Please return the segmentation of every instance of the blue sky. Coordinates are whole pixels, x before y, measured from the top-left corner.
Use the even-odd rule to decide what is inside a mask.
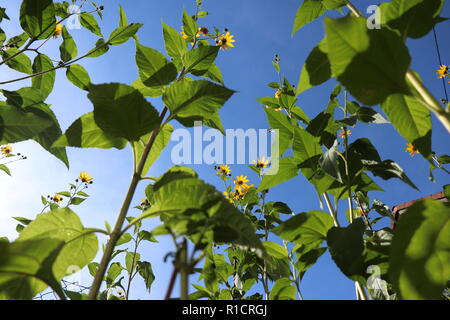
[[[238,91],[220,112],[225,128],[263,129],[268,127],[265,115],[255,98],[274,95],[274,90],[267,87],[267,83],[278,80],[271,63],[275,53],[280,55],[283,75],[296,85],[303,62],[311,50],[323,36],[322,20],[309,24],[291,38],[291,32],[296,10],[301,1],[247,0],[231,0],[223,1],[205,0],[204,9],[212,13],[201,23],[208,27],[228,28],[235,37],[235,49],[220,53],[217,62],[223,73],[226,86]],[[92,197],[75,210],[87,227],[103,227],[105,219],[113,224],[129,183],[132,167],[132,157],[130,148],[124,150],[68,149],[70,170],[33,141],[14,144],[14,151],[26,154],[29,159],[11,165],[13,177],[0,174],[0,233],[13,239],[16,235],[12,216],[33,217],[42,210],[40,196],[64,190],[78,175],[80,171],[88,171],[96,182],[88,190]],[[450,182],[447,174],[436,172],[437,184],[428,181],[428,163],[419,156],[412,158],[405,152],[406,142],[390,125],[359,125],[352,132],[351,140],[367,136],[377,148],[383,159],[392,159],[399,163],[421,191],[417,191],[397,180],[375,180],[387,192],[372,192],[371,198],[379,199],[390,206],[441,191],[441,186]],[[179,30],[181,23],[181,14],[183,7],[193,13],[195,0],[157,0],[107,1],[98,0],[97,4],[105,4],[104,18],[100,25],[106,36],[118,25],[118,3],[122,4],[130,22],[145,23],[138,34],[143,45],[164,51],[160,19]],[[325,255],[307,272],[302,284],[302,292],[305,299],[355,299],[353,282],[342,275],[329,256]],[[81,64],[89,71],[93,83],[121,82],[130,84],[139,76],[134,61],[134,43],[130,41],[123,45],[114,47],[101,58],[81,60]],[[68,82],[63,71],[59,71],[54,91],[48,99],[64,130],[81,115],[92,110],[92,106],[85,93]],[[160,244],[144,244],[141,249],[142,257],[152,263],[156,279],[150,295],[146,294],[143,283],[137,279],[131,298],[146,299],[163,299],[172,267],[170,263],[164,263],[163,258],[168,251],[174,250],[168,238],[160,238]],[[413,69],[419,73],[427,86],[437,98],[443,97],[442,85],[435,75],[438,64],[433,37],[429,35],[421,39],[408,41]],[[270,200],[286,202],[296,213],[320,208],[313,187],[300,176],[272,189],[269,195]],[[330,92],[336,83],[330,82],[301,94],[298,103],[312,119],[326,106]],[[433,118],[433,150],[440,154],[449,154],[448,132]],[[86,30],[72,30],[72,34],[76,40],[80,53],[87,52],[97,40]],[[449,31],[449,21],[436,26],[440,40],[443,63],[450,64],[450,43],[443,41]],[[198,165],[192,166],[204,180],[222,189],[222,182],[216,178],[212,166]],[[171,166],[170,153],[172,143],[148,174],[157,177]],[[8,0],[2,2],[13,22],[18,21],[20,1]],[[44,51],[57,60],[61,39],[50,41]],[[2,27],[9,37],[20,33],[18,23],[3,22]],[[256,183],[257,177],[245,166],[233,165],[233,175],[246,174]],[[2,69],[0,80],[12,79],[19,74],[11,70]],[[139,204],[146,183],[141,183],[134,203]],[[363,0],[356,3],[362,11],[375,2]],[[7,89],[15,89],[30,85],[27,81],[10,85]],[[442,15],[450,18],[450,5],[447,1]],[[342,218],[347,205],[341,202],[339,214]],[[157,220],[145,222],[148,229],[157,224]],[[160,110],[161,102],[155,98],[152,103]],[[89,276],[83,271],[82,280],[88,284]],[[330,16],[340,16],[339,12],[331,12]],[[140,214],[132,209],[130,215]]]

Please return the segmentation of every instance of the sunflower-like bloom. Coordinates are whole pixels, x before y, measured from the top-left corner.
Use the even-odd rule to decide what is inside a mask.
[[[221,46],[219,47],[223,50],[227,50],[231,47],[234,47],[233,42],[235,42],[236,41],[232,38],[235,37],[228,32],[225,32],[227,33],[221,35],[216,41],[217,46]]]
[[[217,171],[216,175],[217,174],[219,176],[224,175],[229,176],[231,175],[231,171],[229,166],[227,165],[218,165],[220,166],[215,166],[215,168]]]
[[[6,156],[12,153],[12,147],[9,145],[4,145],[6,146],[2,146],[0,149],[1,153]]]
[[[254,185],[254,184],[249,185],[245,184],[244,184],[241,189],[237,189],[235,192],[235,195],[238,200],[242,200],[250,189],[255,186]]]
[[[277,90],[275,93],[275,98],[279,99],[281,97],[282,93],[282,91],[281,90]]]
[[[188,38],[188,34],[187,36],[184,31],[181,31],[180,33],[183,39],[187,39]]]
[[[79,179],[84,183],[92,183],[93,178],[86,172],[81,172],[79,176]]]
[[[406,153],[407,152],[409,152],[411,157],[413,157],[417,152],[417,154],[420,153],[413,145],[412,143],[407,143]]]
[[[223,192],[223,193],[226,199],[231,203],[233,203],[235,198],[235,194],[234,193],[230,193],[226,191]]]
[[[208,28],[204,27],[199,27],[198,30],[197,37],[203,36],[206,37],[209,33],[209,32]]]
[[[343,138],[348,137],[351,135],[351,131],[350,130],[346,130],[342,129],[339,133],[339,137]]]
[[[57,194],[55,195],[51,198],[54,203],[58,204],[63,201],[63,197],[61,195]]]
[[[256,160],[253,160],[253,164],[258,168],[266,168],[268,166],[269,162],[269,160],[264,157],[262,157]]]
[[[141,207],[142,207],[146,208],[150,206],[150,203],[147,198],[142,198],[141,201]]]
[[[249,182],[247,176],[241,175],[239,176],[237,176],[233,181],[235,185],[235,190],[241,190],[247,187],[247,184],[245,183]]]
[[[55,30],[53,34],[53,38],[56,39],[57,39],[59,35],[61,35],[63,27],[63,25],[61,24],[57,24]]]
[[[441,79],[448,75],[449,75],[449,66],[445,65],[441,65],[437,72],[439,80],[440,79]]]

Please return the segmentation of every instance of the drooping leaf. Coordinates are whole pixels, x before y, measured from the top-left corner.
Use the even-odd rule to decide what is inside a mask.
[[[88,96],[94,105],[94,118],[97,125],[107,133],[113,136],[127,139],[129,141],[138,141],[140,137],[150,132],[158,126],[160,122],[158,113],[154,108],[142,95],[139,91],[127,85],[115,83],[110,84],[96,85],[91,85]]]
[[[389,277],[398,293],[402,299],[422,300],[427,299],[437,300],[441,299],[441,295],[450,277],[450,208],[447,204],[428,199],[414,204],[402,215],[396,227],[391,249],[389,268]]]
[[[83,27],[90,31],[94,34],[100,37],[103,37],[97,21],[93,15],[88,12],[83,12],[79,15],[80,19],[80,22]]]
[[[20,24],[23,30],[32,38],[36,38],[39,40],[47,39],[52,35],[55,29],[56,25],[56,20],[55,16],[56,14],[53,2],[52,0],[42,0],[38,1],[32,0],[23,0],[20,10]]]
[[[54,83],[55,83],[56,71],[52,71],[42,75],[38,76],[32,78],[32,87],[39,90],[43,101],[49,96],[53,89]],[[32,68],[33,69],[33,73],[37,73],[49,70],[54,67],[52,62],[50,58],[43,54],[39,54],[35,57]]]
[[[320,17],[327,9],[323,4],[321,0],[304,0],[300,7],[298,9],[296,15],[292,32],[292,36],[293,35],[304,26],[309,23]]]
[[[114,137],[104,132],[95,122],[93,112],[84,115],[77,119],[57,141],[53,145],[53,147],[64,147],[66,146],[84,148],[97,148],[106,149],[113,148],[122,149],[126,147],[126,139]]]
[[[60,56],[62,61],[66,62],[71,60],[78,56],[78,50],[75,42],[65,26],[64,26],[62,30],[62,35],[63,41],[60,47]]]

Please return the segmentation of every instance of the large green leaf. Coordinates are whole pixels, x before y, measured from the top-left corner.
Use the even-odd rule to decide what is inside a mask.
[[[53,89],[55,81],[56,75],[56,71],[52,71],[45,74],[38,76],[32,78],[32,87],[38,89],[43,101],[49,96]],[[44,71],[51,70],[54,66],[52,60],[47,56],[43,54],[39,54],[35,57],[32,68],[34,73],[38,73]]]
[[[289,278],[283,278],[276,281],[270,292],[270,300],[296,300],[296,289],[292,282]]]
[[[62,294],[62,289],[52,273],[52,266],[64,243],[60,240],[52,238],[47,238],[43,239],[32,239],[25,241],[18,241],[11,243],[0,241],[0,300],[31,300],[35,295],[49,286],[58,293]]]
[[[187,10],[183,10],[182,23],[183,21],[183,29],[186,35],[187,35],[191,38],[194,38],[196,35],[198,31],[198,26],[194,19],[185,11]]]
[[[156,137],[154,143],[152,147],[145,163],[144,168],[142,174],[145,176],[150,168],[159,157],[164,149],[166,148],[170,141],[171,135],[173,131],[173,126],[169,124],[165,124]],[[150,138],[151,133],[142,137],[137,141],[132,143],[134,148],[135,155],[137,160],[141,159],[143,153],[148,142]]]
[[[146,97],[158,97],[162,95],[164,87],[149,87],[144,84],[140,78],[138,78],[130,85],[134,88],[141,92],[142,95]]]
[[[137,51],[136,52],[136,62],[139,69],[139,74],[142,81],[146,86],[153,87],[157,87],[167,85],[177,78],[177,70],[174,64],[168,61],[163,54],[156,50],[142,45],[136,42]]]
[[[71,60],[77,57],[78,53],[78,50],[75,42],[73,38],[67,30],[68,29],[64,26],[62,30],[62,35],[63,41],[60,47],[60,56],[62,61],[66,62]]]
[[[88,12],[84,12],[79,15],[80,19],[80,22],[83,27],[90,31],[94,34],[100,37],[103,37],[97,21],[93,15]]]
[[[136,23],[131,23],[131,24],[117,28],[110,35],[108,41],[109,44],[114,45],[119,45],[124,43],[130,39],[130,38],[135,36],[138,31],[143,25],[144,24]]]
[[[331,75],[331,66],[326,52],[324,52],[324,48],[326,43],[326,39],[313,49],[307,58],[301,72],[296,91],[297,94],[299,94],[314,86],[320,85],[330,79]]]
[[[328,46],[327,50],[333,75],[349,90],[352,95],[365,104],[370,105],[375,105],[383,102],[385,98],[391,94],[410,92],[404,78],[410,62],[408,50],[400,36],[394,31],[384,28],[377,30],[367,29],[366,18],[347,17],[338,19],[325,18],[326,39]]]
[[[406,140],[414,145],[421,153],[424,157],[428,157],[431,153],[431,141],[432,125],[430,113],[426,107],[414,97],[399,94],[389,95],[382,105],[382,108],[388,117],[392,124],[397,130]]]
[[[385,160],[381,162],[370,162],[372,161],[365,162],[365,168],[370,171],[376,176],[378,176],[385,180],[393,178],[397,178],[409,185],[414,189],[419,190],[416,185],[412,182],[401,167],[395,162],[391,160]]]
[[[401,216],[395,230],[390,256],[389,277],[401,298],[417,300],[428,299],[441,299],[441,295],[450,277],[450,208],[447,204],[432,200],[424,200],[413,205]]]
[[[196,48],[185,53],[182,58],[182,61],[186,69],[186,72],[191,72],[195,75],[202,74],[210,69],[216,58],[220,47],[218,46],[205,46]]]
[[[80,270],[95,258],[98,248],[98,243],[96,235],[87,231],[83,226],[78,216],[71,209],[65,208],[63,209],[58,209],[38,215],[34,221],[32,222],[21,232],[17,241],[22,241],[44,239],[52,239],[59,240],[64,242],[64,246],[58,256],[52,268],[54,275],[58,280],[74,272],[76,267]]]
[[[443,20],[439,16],[445,2],[445,0],[393,0],[386,3],[382,3],[379,8],[381,15],[381,23],[386,24],[390,27],[399,30],[403,37],[419,38],[429,33],[432,29],[434,25]]]
[[[291,157],[286,157],[284,158],[278,160],[280,161],[275,161],[272,158],[272,163],[270,168],[264,176],[258,188],[258,191],[261,191],[269,189],[281,183],[289,180],[297,176],[299,168],[298,163],[295,158]]]
[[[273,230],[274,233],[283,239],[291,242],[308,246],[312,245],[317,246],[321,244],[327,237],[327,233],[333,226],[333,220],[329,214],[319,211],[309,211],[311,212],[301,213],[296,215],[288,220],[283,222]]]
[[[25,53],[21,53],[14,58],[6,62],[6,65],[10,68],[20,72],[28,74],[32,74],[33,73],[31,60],[30,59]],[[4,60],[18,53],[20,49],[13,48],[5,51],[2,51],[1,53],[3,60]]]
[[[46,93],[37,88],[33,87],[24,87],[17,90],[18,91],[13,91],[1,90],[4,96],[7,98],[6,103],[13,106],[20,108],[24,108],[42,103],[45,97],[42,95]]]
[[[234,91],[227,88],[205,80],[189,81],[185,80],[172,83],[165,91],[163,95],[163,101],[169,108],[172,114],[182,118],[197,117],[208,119],[223,106],[226,101],[234,94]]]
[[[292,32],[292,36],[300,29],[307,24],[313,21],[321,16],[328,9],[323,5],[322,0],[304,0],[302,4],[298,9],[296,15]]]
[[[37,1],[33,0],[23,0],[20,10],[20,24],[23,30],[32,38],[36,38],[40,40],[49,38],[53,33],[55,29],[56,25],[55,10],[54,5],[52,0],[41,0]]]
[[[269,108],[264,108],[268,119],[268,122],[272,129],[278,129],[279,135],[278,140],[279,138],[279,156],[281,156],[291,147],[293,142],[294,134],[295,121],[292,121],[286,114],[273,110]]]
[[[8,105],[3,102],[0,102],[0,144],[4,144],[17,142],[27,140],[33,138],[41,132],[51,126],[52,122],[47,118],[42,117],[32,112],[25,112],[14,107]]]
[[[173,58],[177,57],[181,57],[185,54],[187,50],[186,43],[177,30],[169,26],[162,22],[163,28],[163,35],[165,44],[165,48],[169,56],[173,57]]]
[[[54,147],[53,144],[61,135],[62,133],[58,120],[53,112],[48,105],[44,104],[40,104],[27,108],[27,109],[42,117],[47,119],[52,122],[52,125],[41,132],[35,137],[33,139],[37,142],[46,150],[62,161],[69,169],[69,163],[65,148],[63,147]]]
[[[97,125],[107,133],[113,136],[127,139],[129,141],[138,141],[140,137],[150,132],[160,124],[158,113],[155,109],[142,95],[138,90],[124,84],[114,83],[109,84],[97,85],[90,85],[88,97],[94,103],[94,118]]]
[[[98,148],[105,149],[114,148],[121,149],[125,148],[127,142],[126,139],[114,137],[104,132],[95,122],[93,111],[82,116],[73,123],[67,130],[53,145],[53,147],[64,147],[66,146],[84,148]]]

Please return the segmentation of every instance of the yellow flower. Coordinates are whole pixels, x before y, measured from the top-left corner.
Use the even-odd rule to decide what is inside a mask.
[[[54,202],[58,204],[63,201],[63,197],[61,195],[55,194],[57,195],[54,195],[52,199],[53,201]]]
[[[63,25],[61,24],[57,24],[54,32],[53,37],[55,39],[57,39],[59,35],[61,35],[63,27]]]
[[[183,39],[187,39],[188,38],[188,34],[187,36],[184,31],[180,32],[180,34],[181,34]]]
[[[248,191],[253,187],[254,187],[254,184],[249,185],[245,184],[243,184],[241,189],[237,189],[235,192],[236,196],[237,199],[242,200]]]
[[[231,203],[235,202],[233,201],[234,199],[234,194],[230,194],[226,191],[223,192],[223,193],[226,199],[229,200],[230,204]]]
[[[420,153],[413,145],[412,143],[407,143],[407,147],[406,152],[409,152],[412,158],[416,153],[418,154]]]
[[[449,73],[449,66],[443,65],[441,65],[437,72],[439,80],[440,79],[441,79],[448,75]]]
[[[273,109],[275,111],[280,112],[282,109],[281,105],[280,107]]]
[[[258,168],[266,168],[269,163],[269,160],[264,157],[261,158],[256,160],[257,161],[253,160],[254,165]]]
[[[228,32],[225,32],[227,33],[221,35],[216,41],[217,46],[221,46],[219,47],[223,50],[227,50],[231,47],[234,47],[233,42],[235,42],[235,40],[231,38],[235,37]]]
[[[235,185],[235,190],[241,190],[247,186],[246,183],[249,182],[247,176],[241,175],[239,176],[237,176],[233,181]]]
[[[223,175],[230,176],[231,172],[230,167],[227,165],[218,165],[220,166],[215,166],[215,168],[217,171],[217,173],[216,174],[220,176],[221,175]]]
[[[79,179],[84,183],[92,183],[93,178],[87,173],[85,172],[81,172],[79,176]]]
[[[209,33],[209,32],[208,28],[204,27],[199,27],[198,30],[197,37],[204,36],[206,37]]]
[[[282,91],[281,90],[277,90],[275,94],[275,98],[279,99],[281,97],[282,93]]]
[[[12,147],[9,145],[5,145],[7,146],[2,146],[1,149],[0,148],[2,154],[6,156],[7,155],[9,155],[12,151]]]
[[[348,137],[351,135],[351,131],[350,130],[346,130],[342,129],[339,133],[339,137],[343,138]]]

